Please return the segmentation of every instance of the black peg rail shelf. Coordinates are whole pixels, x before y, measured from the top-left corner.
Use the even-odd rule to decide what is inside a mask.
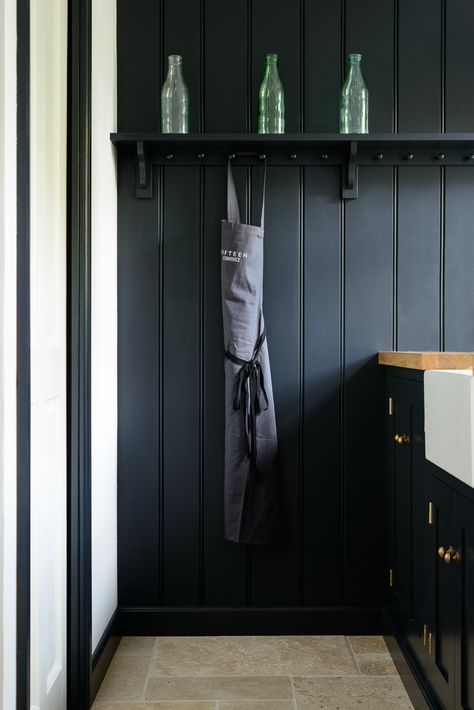
[[[342,189],[342,198],[353,199],[358,197],[358,167],[366,165],[409,165],[413,166],[444,165],[455,166],[474,165],[474,133],[432,134],[366,134],[362,135],[320,134],[289,134],[271,135],[249,134],[192,134],[112,133],[111,142],[120,150],[132,151],[136,159],[136,198],[151,198],[153,193],[152,165],[222,165],[227,163],[229,157],[238,164],[256,165],[265,158],[268,165],[339,165],[344,166],[344,183]]]

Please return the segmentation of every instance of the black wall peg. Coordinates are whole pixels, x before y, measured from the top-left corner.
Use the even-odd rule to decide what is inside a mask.
[[[199,153],[197,156],[197,157],[199,160],[203,160],[205,158],[205,154],[203,153]]]
[[[379,161],[383,159],[383,153],[380,152],[376,154],[375,158],[378,162]]]
[[[327,153],[322,153],[320,157],[321,159],[321,160],[325,161],[328,160],[328,156],[329,157]]]
[[[474,153],[471,153],[466,156],[466,159],[471,161],[474,160]]]
[[[266,160],[266,154],[260,154],[259,157],[260,160]]]
[[[170,154],[172,153],[168,154],[167,153],[166,158],[168,160],[172,160],[174,158],[174,154]]]
[[[291,160],[296,160],[297,156],[297,155],[293,153],[294,154],[292,154],[289,156]]]
[[[413,160],[414,156],[414,154],[413,153],[409,153],[405,155],[405,160],[409,161]]]
[[[436,157],[437,157],[437,160],[444,160],[445,156],[445,154],[441,152],[442,153],[438,153]]]

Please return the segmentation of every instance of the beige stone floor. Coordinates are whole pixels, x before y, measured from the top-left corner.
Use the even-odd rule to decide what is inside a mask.
[[[268,636],[262,637],[127,637],[122,639],[93,706],[94,710],[351,710],[408,710],[413,708],[382,638],[361,636]]]

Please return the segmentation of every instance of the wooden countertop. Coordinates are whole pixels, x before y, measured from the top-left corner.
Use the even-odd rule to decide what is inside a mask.
[[[379,352],[378,363],[382,365],[422,370],[453,369],[470,369],[474,368],[474,352],[399,352],[391,351],[389,352]]]

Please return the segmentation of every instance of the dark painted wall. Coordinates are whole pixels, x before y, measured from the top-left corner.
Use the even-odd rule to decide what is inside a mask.
[[[355,605],[379,603],[385,578],[381,557],[382,515],[383,380],[374,358],[380,349],[474,349],[474,172],[462,167],[361,167],[358,200],[341,203],[339,167],[269,167],[265,257],[265,306],[281,447],[284,509],[284,539],[274,549],[250,549],[223,541],[223,355],[219,279],[219,220],[225,216],[225,169],[221,167],[154,167],[154,199],[134,199],[134,162],[121,155],[119,167],[119,593],[121,606]],[[474,4],[469,0],[305,0],[290,2],[283,0],[118,0],[119,131],[155,131],[159,129],[159,95],[167,53],[182,53],[191,97],[191,131],[245,132],[255,128],[257,91],[266,51],[277,51],[286,92],[288,131],[338,131],[338,102],[345,55],[353,50],[364,53],[364,72],[370,91],[370,131],[474,131]],[[257,217],[260,171],[239,167],[238,182],[248,217]]]

